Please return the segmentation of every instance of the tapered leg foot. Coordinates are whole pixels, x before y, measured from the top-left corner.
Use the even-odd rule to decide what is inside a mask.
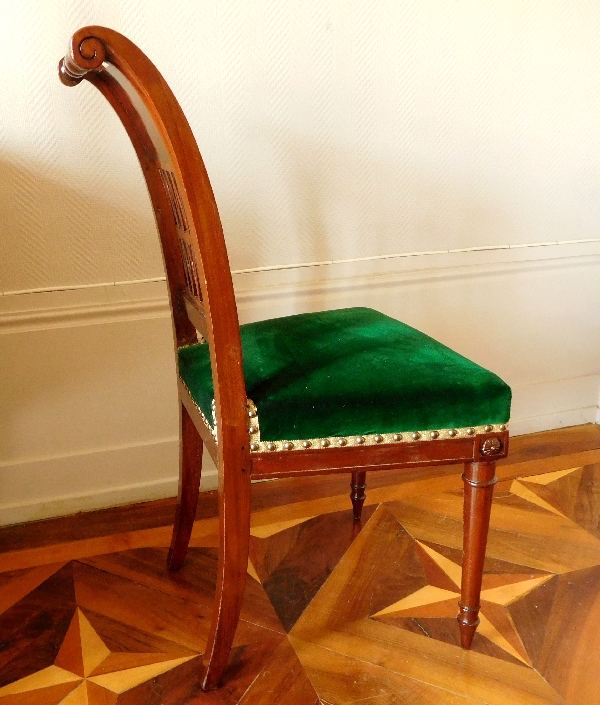
[[[167,559],[168,570],[175,571],[180,569],[184,561],[194,523],[198,499],[202,464],[203,443],[185,407],[181,405],[180,474],[179,483],[178,500],[170,548]]]
[[[366,498],[366,472],[355,471],[352,474],[350,499],[351,498],[353,509],[354,522],[357,523],[361,520],[362,509]]]
[[[459,622],[460,629],[461,643],[462,648],[468,650],[470,649],[476,629],[480,622],[478,615],[473,620],[473,613],[468,611],[460,602],[459,604],[459,613],[457,618]]]
[[[463,477],[464,483],[464,528],[461,597],[458,618],[461,636],[461,644],[464,649],[470,649],[475,632],[479,622],[480,597],[483,571],[493,492],[493,487],[497,480],[495,476],[495,462],[487,463],[466,463]]]

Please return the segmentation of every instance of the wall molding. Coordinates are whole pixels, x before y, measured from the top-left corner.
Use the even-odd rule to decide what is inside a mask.
[[[330,292],[339,292],[352,290],[384,288],[406,285],[414,286],[462,280],[486,280],[492,277],[504,276],[512,274],[567,269],[600,265],[600,253],[589,254],[539,260],[502,261],[471,264],[461,264],[439,268],[426,268],[414,270],[373,273],[356,271],[355,273],[308,281],[277,282],[270,285],[263,279],[262,286],[256,286],[256,282],[246,282],[244,287],[240,282],[236,288],[236,297],[239,308],[261,303],[268,309],[270,303],[278,301],[283,297],[290,296],[300,299]]]
[[[167,297],[161,297],[160,299],[125,303],[121,304],[103,304],[50,308],[43,310],[37,310],[0,314],[0,334],[53,328],[95,325],[121,321],[168,317],[170,313]]]
[[[580,267],[600,264],[600,241],[593,240],[579,243],[549,244],[543,247],[543,258],[539,253],[539,248],[476,248],[455,253],[433,253],[417,263],[413,260],[388,258],[384,260],[372,258],[318,264],[299,269],[269,269],[241,270],[233,274],[240,319],[244,322],[244,311],[257,305],[264,309],[262,318],[267,318],[273,304],[283,297],[306,298],[329,292],[336,293],[352,290],[382,288],[406,284],[415,285],[456,280],[481,279],[514,273]],[[0,295],[0,334],[59,327],[94,325],[119,321],[170,316],[166,283],[162,278],[103,285]]]
[[[116,287],[111,286],[92,288],[37,292],[4,296],[0,297],[0,334],[4,334],[53,328],[95,325],[123,321],[168,317],[170,313],[166,285],[164,281],[153,282],[134,282]]]

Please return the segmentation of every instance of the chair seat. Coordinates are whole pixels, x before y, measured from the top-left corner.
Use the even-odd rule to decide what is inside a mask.
[[[454,436],[456,430],[473,433],[472,428],[507,423],[510,412],[511,390],[498,376],[474,363],[428,336],[401,322],[369,308],[348,308],[272,319],[240,326],[247,397],[255,404],[262,442],[290,440],[336,438],[435,431]],[[213,388],[208,345],[202,343],[179,349],[179,374],[197,405],[207,419],[212,419]]]

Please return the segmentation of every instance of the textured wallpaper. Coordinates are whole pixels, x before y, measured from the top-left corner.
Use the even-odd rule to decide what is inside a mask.
[[[86,24],[105,24],[129,36],[151,57],[174,89],[194,130],[216,192],[234,269],[420,251],[600,237],[600,6],[597,2],[422,0],[198,0],[163,2],[156,0],[15,0],[3,4],[0,43],[3,70],[0,97],[0,287],[3,292],[154,278],[164,274],[151,211],[134,153],[115,114],[88,83],[71,90],[60,85],[55,68],[73,31]]]

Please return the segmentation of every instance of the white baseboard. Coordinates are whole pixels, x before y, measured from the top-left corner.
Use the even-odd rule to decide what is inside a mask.
[[[600,375],[589,375],[589,376],[558,380],[514,387],[510,427],[511,435],[519,435],[597,422],[598,408],[598,392],[600,385]]]
[[[0,487],[10,487],[12,501],[0,504],[0,525],[8,525],[132,503],[148,501],[176,496],[178,484],[178,439],[167,439],[151,443],[147,443],[126,447],[102,449],[90,452],[43,459],[32,459],[0,466]],[[217,471],[210,457],[204,454],[201,490],[205,491],[217,489]],[[73,490],[67,494],[56,494],[54,487],[67,487]]]
[[[551,430],[592,423],[596,423],[597,407],[587,407],[532,417],[511,422],[510,427],[511,436],[517,436]]]

